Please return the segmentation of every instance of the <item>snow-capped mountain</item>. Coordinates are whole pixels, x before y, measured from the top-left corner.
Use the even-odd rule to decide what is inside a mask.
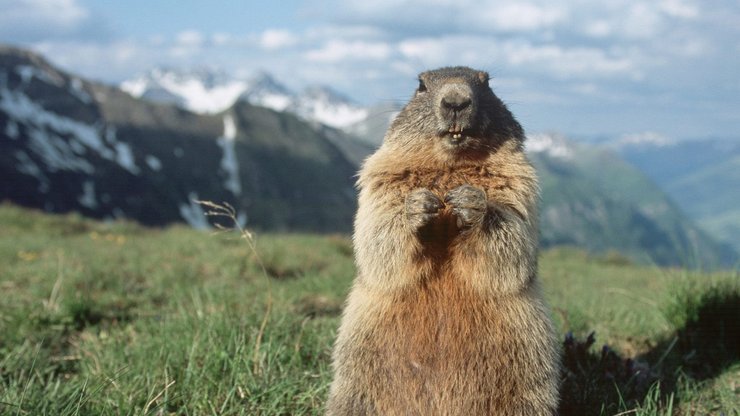
[[[385,101],[367,108],[367,116],[361,120],[346,127],[343,130],[359,138],[374,147],[380,146],[387,130],[404,105],[400,102],[394,101]]]
[[[333,127],[345,129],[350,126],[367,118],[369,112],[367,108],[360,107],[344,96],[327,87],[317,86],[305,88],[302,93],[295,97],[292,107],[288,108],[288,111],[292,111],[306,119],[316,121]]]
[[[354,180],[360,151],[371,152],[352,146],[353,139],[336,129],[307,122],[291,114],[275,112],[238,101],[220,114],[198,114],[136,98],[116,88],[82,79],[59,70],[34,53],[0,45],[0,200],[54,212],[76,211],[95,218],[130,218],[151,226],[185,221],[196,227],[208,226],[207,220],[196,200],[226,201],[237,209],[239,220],[261,229],[345,232],[349,230],[355,207]],[[190,74],[179,77],[164,75],[162,85],[179,85],[186,91],[202,92],[233,85],[231,80]],[[138,85],[138,92],[144,95],[145,87]]]
[[[282,84],[277,81],[273,76],[266,72],[260,72],[249,78],[244,89],[238,98],[251,104],[270,108],[276,111],[285,111],[290,108],[295,100],[295,94]]]
[[[243,79],[229,76],[225,72],[202,69],[186,71],[163,68],[156,68],[143,75],[124,82],[120,85],[121,89],[135,97],[157,102],[174,104],[191,111],[202,114],[217,113],[227,110],[238,101],[245,101],[251,104],[269,108],[279,112],[286,111],[291,112],[307,120],[342,129],[365,119],[368,115],[368,110],[329,88],[321,86],[310,86],[299,93],[294,92],[265,71]]]
[[[530,153],[545,153],[552,157],[563,159],[569,159],[574,154],[574,143],[568,140],[563,136],[558,134],[540,133],[536,133],[527,135],[525,146],[526,151]]]
[[[181,71],[163,68],[155,68],[146,74],[124,82],[120,85],[121,89],[135,97],[157,102],[172,103],[194,112],[201,113],[218,113],[232,106],[248,87],[248,83],[242,80],[234,79],[224,73],[205,69],[199,69],[188,71]]]

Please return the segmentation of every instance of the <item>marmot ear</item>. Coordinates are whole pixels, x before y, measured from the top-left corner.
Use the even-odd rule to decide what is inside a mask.
[[[419,84],[417,90],[417,92],[421,93],[427,91],[427,87],[424,81],[420,76],[418,80]]]
[[[490,78],[488,73],[483,71],[479,71],[481,72],[478,72],[478,77],[481,83],[488,83],[488,82]]]

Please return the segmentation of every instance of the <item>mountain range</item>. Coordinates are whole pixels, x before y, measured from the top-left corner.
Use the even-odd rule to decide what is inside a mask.
[[[279,112],[240,100],[226,110],[213,114],[192,113],[177,106],[138,99],[115,87],[87,81],[59,70],[39,56],[20,49],[0,47],[0,194],[4,200],[53,212],[76,211],[95,218],[131,218],[148,225],[162,225],[182,220],[200,228],[208,225],[197,200],[225,201],[238,208],[242,219],[252,226],[264,229],[349,232],[355,207],[354,177],[359,153],[366,154],[371,150],[342,132],[327,126],[311,124],[288,112]]]
[[[272,109],[279,112],[289,112],[310,121],[314,121],[336,128],[345,128],[366,119],[368,115],[368,110],[328,87],[324,86],[310,86],[297,93],[277,81],[267,72],[258,73],[250,77],[240,78],[232,77],[221,71],[205,69],[181,70],[166,68],[156,68],[144,74],[120,84],[120,88],[133,96],[156,102],[173,104],[190,111],[203,114],[219,113],[228,109],[238,102],[245,102]]]
[[[76,211],[95,218],[131,218],[148,225],[163,225],[182,220],[200,228],[209,225],[197,200],[226,201],[238,209],[240,221],[256,229],[331,232],[350,232],[356,201],[354,182],[360,163],[379,143],[386,126],[399,109],[395,102],[372,108],[360,106],[325,87],[312,87],[296,94],[264,73],[242,80],[207,71],[180,72],[159,69],[116,87],[92,82],[60,70],[36,54],[12,47],[0,47],[0,199],[53,212]],[[575,143],[556,135],[533,135],[528,138],[528,151],[540,173],[543,193],[542,214],[542,242],[544,246],[567,244],[598,252],[617,250],[637,260],[668,264],[716,265],[733,263],[738,255],[697,228],[656,185],[612,150]]]

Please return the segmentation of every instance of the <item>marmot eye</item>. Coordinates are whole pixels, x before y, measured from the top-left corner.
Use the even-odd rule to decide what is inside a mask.
[[[417,92],[426,92],[427,90],[427,88],[423,80],[421,79],[419,79],[419,85],[417,89]]]

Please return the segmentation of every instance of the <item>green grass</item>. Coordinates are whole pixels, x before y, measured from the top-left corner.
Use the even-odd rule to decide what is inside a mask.
[[[250,415],[321,414],[331,377],[330,356],[342,304],[354,276],[351,242],[344,236],[286,235],[259,235],[254,242],[265,271],[249,246],[237,233],[212,235],[178,226],[162,230],[147,229],[128,223],[97,223],[74,216],[49,216],[8,206],[0,207],[0,414],[29,415],[121,414]],[[574,334],[566,343],[562,414],[625,414],[648,415],[738,414],[740,387],[737,320],[740,290],[737,273],[695,274],[686,271],[633,265],[615,253],[596,258],[575,250],[560,249],[543,252],[540,269],[544,288],[560,332]],[[584,341],[595,330],[595,342]]]

